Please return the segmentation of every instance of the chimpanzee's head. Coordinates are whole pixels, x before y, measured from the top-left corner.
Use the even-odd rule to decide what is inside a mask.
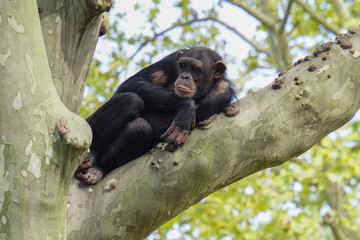
[[[179,73],[179,75],[175,83],[175,92],[179,97],[199,99],[206,95],[211,89],[213,83],[224,76],[226,71],[226,65],[222,62],[222,58],[214,51],[208,48],[204,47],[195,47],[185,52],[179,51],[176,56],[177,58]]]

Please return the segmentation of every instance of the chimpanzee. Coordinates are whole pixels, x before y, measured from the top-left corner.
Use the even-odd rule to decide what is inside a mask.
[[[89,184],[96,184],[106,174],[117,167],[126,163],[140,156],[148,151],[163,139],[176,145],[182,145],[187,139],[190,129],[215,114],[223,111],[235,95],[231,82],[225,77],[226,67],[221,58],[215,51],[205,47],[195,47],[177,51],[165,57],[159,61],[143,69],[122,83],[112,97],[102,106],[90,116],[87,120],[92,129],[93,135],[93,141],[90,147],[90,153],[83,158],[76,172],[77,177]]]

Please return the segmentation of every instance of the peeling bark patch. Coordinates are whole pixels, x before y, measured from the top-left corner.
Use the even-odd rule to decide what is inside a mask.
[[[32,174],[37,178],[41,177],[41,161],[36,154],[32,153],[29,161],[29,165],[27,169],[29,172],[34,173]]]
[[[49,165],[50,163],[50,158],[52,155],[52,150],[53,150],[51,146],[49,146],[50,143],[47,144],[46,153],[46,157],[45,161],[46,165]]]
[[[59,22],[60,18],[59,14],[55,19],[55,23],[57,24]]]
[[[10,16],[12,17],[8,17],[7,19],[10,26],[15,32],[20,33],[24,33],[25,31],[25,29],[23,25],[22,24],[18,24],[15,18],[16,17]]]
[[[359,51],[355,51],[352,56],[355,58],[359,58],[360,56],[360,52]]]
[[[326,65],[320,68],[321,69],[316,70],[316,73],[319,74],[327,71],[330,67],[329,65]]]
[[[5,145],[4,144],[0,144],[0,162],[4,162],[5,161],[4,154]],[[0,172],[1,174],[1,169]]]
[[[165,181],[161,183],[161,186],[168,187],[173,187],[177,185],[178,184],[178,180],[174,179],[174,180]]]
[[[5,225],[7,222],[7,217],[4,215],[2,215],[1,221],[3,222],[1,223]]]
[[[120,226],[119,225],[118,230],[117,236],[123,236],[124,234],[125,232],[126,234],[127,228],[126,226]]]
[[[332,96],[332,99],[335,100],[339,100],[342,96],[345,89],[349,86],[349,88],[353,88],[354,86],[354,85],[349,78],[342,86],[339,91],[335,92]]]
[[[27,176],[27,171],[25,170],[21,170],[21,175],[26,178]]]
[[[33,61],[29,54],[27,52],[26,55],[26,59],[25,57],[27,67],[29,71],[31,78],[32,82],[31,91],[32,95],[34,95],[34,92],[37,85],[37,82],[35,80],[35,76],[33,70]]]
[[[6,54],[1,54],[0,52],[0,65],[4,67],[6,63],[7,58],[11,55],[11,51],[9,49]]]
[[[0,13],[0,23],[3,22],[2,15]]]
[[[255,126],[255,127],[251,129],[249,137],[249,140],[252,140],[254,137],[258,128],[263,125],[261,123]]]
[[[13,102],[13,108],[16,110],[20,110],[22,106],[21,93],[18,91],[16,96]]]
[[[33,140],[30,140],[28,144],[25,149],[25,155],[29,156],[31,153],[32,146],[33,144]]]

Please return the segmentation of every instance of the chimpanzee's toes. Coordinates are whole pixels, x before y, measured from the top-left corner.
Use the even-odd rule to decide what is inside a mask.
[[[80,172],[77,173],[77,177],[81,179],[86,183],[92,185],[93,185],[97,183],[102,179],[104,174],[102,169],[101,169],[97,167],[91,167],[84,171]]]

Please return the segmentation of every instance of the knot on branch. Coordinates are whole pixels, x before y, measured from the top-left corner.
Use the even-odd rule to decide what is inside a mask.
[[[99,37],[105,35],[107,32],[107,24],[105,19],[103,15],[103,18],[101,22],[99,33]]]
[[[98,13],[101,13],[105,11],[108,12],[110,9],[112,5],[112,0],[93,0],[89,2],[89,7],[94,10]]]
[[[67,123],[67,119],[65,118],[61,118],[57,124],[57,130],[60,136],[62,137],[64,134],[69,132],[70,130]]]

